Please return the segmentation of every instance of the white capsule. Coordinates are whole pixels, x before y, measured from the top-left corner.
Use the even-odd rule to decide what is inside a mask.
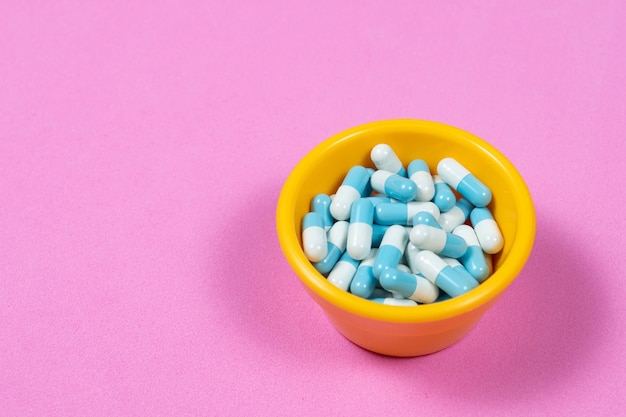
[[[475,207],[470,214],[470,219],[479,242],[484,252],[490,254],[494,254],[500,251],[504,244],[504,239],[498,226],[489,209],[482,207]]]
[[[370,154],[371,159],[375,166],[380,170],[388,171],[402,176],[406,176],[406,171],[403,166],[402,163],[390,146],[386,144],[379,144],[374,146]]]
[[[328,281],[337,287],[345,291],[347,291],[355,275],[359,265],[359,261],[352,259],[346,251],[338,261],[328,275]]]

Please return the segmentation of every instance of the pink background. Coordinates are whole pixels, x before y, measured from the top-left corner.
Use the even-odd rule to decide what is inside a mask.
[[[0,416],[382,415],[623,415],[626,410],[625,199],[626,113],[626,7],[624,1],[440,2],[333,2],[89,1],[4,2],[0,16]],[[279,191],[290,170],[306,152],[330,135],[364,122],[401,117],[435,120],[465,129],[494,144],[519,168],[535,198],[538,222],[536,247],[525,269],[499,302],[464,340],[444,351],[422,358],[396,359],[374,355],[347,342],[306,295],[278,248],[273,215]]]

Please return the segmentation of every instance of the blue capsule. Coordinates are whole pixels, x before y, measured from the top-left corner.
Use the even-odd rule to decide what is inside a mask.
[[[476,280],[478,284],[479,281],[474,278],[462,264],[457,259],[448,257],[442,257],[443,260],[451,267],[457,272],[461,275],[464,276],[464,279],[469,282],[469,281]]]
[[[374,223],[372,226],[373,231],[372,240],[372,248],[378,248],[380,245],[384,236],[384,235],[389,227],[388,225],[382,225]]]
[[[433,201],[437,206],[440,210],[440,212],[444,212],[448,211],[453,208],[456,202],[456,197],[454,193],[448,184],[443,181],[440,176],[434,174],[433,178],[435,190]]]
[[[430,281],[446,293],[452,297],[459,296],[466,293],[472,289],[478,286],[478,282],[473,279],[469,279],[456,271],[437,255],[431,251],[425,250],[421,250],[416,257],[416,263],[421,273]]]
[[[327,237],[322,218],[317,212],[309,212],[303,217],[302,224],[302,240],[303,250],[307,258],[312,262],[319,262],[326,257],[328,250]]]
[[[398,225],[392,225],[387,230],[380,245],[373,267],[374,277],[379,278],[382,272],[389,268],[394,268],[398,265],[404,254],[404,252],[408,242],[408,235],[404,226]]]
[[[342,183],[336,192],[330,206],[330,214],[337,220],[345,220],[349,219],[352,203],[358,199],[365,196],[369,186],[370,180],[370,173],[365,167],[357,165],[352,167],[348,172]]]
[[[330,283],[343,290],[347,291],[356,272],[359,265],[359,261],[354,259],[345,251],[329,273],[327,278]]]
[[[471,211],[473,207],[471,203],[462,197],[457,200],[457,201],[454,207],[448,211],[440,214],[438,221],[441,226],[445,231],[450,232],[456,227],[464,223],[468,218]]]
[[[417,202],[413,201],[406,203],[399,202],[393,203],[384,203],[378,204],[375,208],[374,217],[374,221],[379,224],[386,225],[400,224],[403,225],[412,225],[413,218],[418,213],[423,211],[430,213],[433,217],[438,218],[440,213],[439,209],[433,202]]]
[[[370,298],[370,301],[376,302],[382,304],[394,306],[410,307],[419,305],[416,301],[408,299],[403,299],[391,297],[384,298]]]
[[[397,294],[405,298],[411,299],[420,303],[431,303],[435,301],[440,293],[438,287],[422,276],[416,275],[393,268],[388,268],[380,277],[380,284],[384,289]]]
[[[438,229],[442,229],[442,228],[438,221],[436,217],[429,212],[425,211],[420,211],[413,217],[412,222],[413,226],[420,224],[426,225],[438,228]]]
[[[382,193],[391,198],[393,198],[403,202],[407,202],[413,200],[417,193],[417,187],[412,180],[391,172],[382,170],[377,170],[371,177],[371,185],[373,190]]]
[[[371,297],[378,283],[378,279],[374,276],[372,267],[373,267],[378,249],[372,249],[367,257],[363,260],[361,262],[354,276],[350,285],[350,292],[360,297],[365,298]]]
[[[370,252],[372,245],[373,229],[374,207],[368,199],[361,198],[354,202],[351,209],[350,222],[348,232],[346,249],[352,258],[359,260],[364,259]]]
[[[500,251],[504,244],[504,240],[498,225],[487,207],[476,207],[470,213],[470,220],[475,232],[481,247],[485,253],[494,254]]]
[[[418,224],[412,227],[410,234],[410,240],[414,245],[423,250],[428,250],[447,257],[457,258],[463,255],[467,248],[465,241],[461,238],[449,232],[445,232],[442,228],[423,224]]]
[[[408,176],[417,186],[417,193],[415,199],[417,201],[430,201],[433,199],[435,192],[433,179],[428,166],[425,161],[417,159],[410,162],[407,168]]]
[[[388,171],[401,176],[406,177],[406,171],[403,166],[402,163],[390,146],[386,144],[378,144],[371,149],[370,157],[377,169]]]
[[[458,192],[476,207],[484,207],[489,204],[492,198],[491,191],[466,168],[453,158],[448,157],[441,160],[437,167],[438,175],[449,185]]]
[[[490,269],[486,258],[480,245],[477,237],[472,227],[464,224],[456,227],[452,233],[464,239],[467,245],[467,249],[464,255],[459,258],[460,261],[468,272],[472,276],[479,282],[483,282],[490,274]]]
[[[344,252],[346,247],[347,237],[349,225],[348,221],[336,221],[327,234],[327,255],[321,261],[313,263],[313,266],[323,275],[327,275],[332,269]]]
[[[334,220],[330,213],[330,205],[332,201],[330,197],[326,194],[321,193],[314,196],[311,202],[311,211],[319,214],[322,218],[325,230],[328,231],[334,222]]]

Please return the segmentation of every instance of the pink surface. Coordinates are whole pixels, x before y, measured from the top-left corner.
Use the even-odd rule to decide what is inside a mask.
[[[626,410],[626,321],[624,181],[626,76],[625,2],[404,2],[200,2],[159,0],[147,2],[11,2],[2,6],[0,24],[0,416],[307,415],[622,415]],[[304,292],[280,252],[274,229],[275,202],[289,171],[306,152],[332,134],[364,122],[400,117],[436,120],[466,129],[495,145],[519,167],[536,201],[538,226],[535,250],[521,276],[471,333],[454,347],[425,358],[388,359],[363,351],[340,336]]]

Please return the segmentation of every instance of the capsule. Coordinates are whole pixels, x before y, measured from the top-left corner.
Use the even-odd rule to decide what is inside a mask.
[[[347,239],[347,251],[353,259],[360,260],[364,259],[369,253],[372,247],[374,208],[370,201],[365,198],[361,198],[354,202],[351,209],[350,222]]]
[[[437,206],[441,212],[446,212],[453,208],[456,202],[456,197],[449,185],[443,181],[439,175],[434,175],[433,177],[435,192],[433,199],[433,201]]]
[[[377,303],[394,306],[401,306],[405,307],[418,306],[417,302],[409,299],[402,299],[391,297],[385,298],[371,298],[370,300]]]
[[[423,224],[419,224],[412,227],[410,234],[410,240],[414,245],[423,250],[429,250],[443,256],[457,258],[463,255],[467,248],[465,241],[461,238],[449,232],[445,232],[443,229]]]
[[[333,218],[337,220],[348,220],[353,202],[362,197],[366,196],[367,189],[369,185],[370,175],[368,171],[365,167],[357,165],[352,167],[348,172],[342,183],[337,190],[330,206],[330,212]]]
[[[498,252],[503,248],[504,240],[500,230],[489,209],[482,207],[476,207],[470,213],[470,220],[471,222],[481,247],[485,253],[494,254]]]
[[[420,273],[415,262],[415,258],[420,250],[419,248],[409,241],[406,247],[404,256],[406,263],[410,269],[411,273],[416,274]]]
[[[465,198],[461,197],[457,201],[454,207],[448,211],[440,214],[438,221],[444,231],[451,232],[454,228],[464,223],[468,218],[471,211],[473,207]]]
[[[321,193],[313,197],[311,204],[311,211],[319,214],[322,218],[324,225],[325,230],[328,231],[334,222],[332,215],[330,213],[330,205],[332,201],[329,195]]]
[[[404,254],[405,249],[408,242],[408,235],[406,229],[400,225],[392,225],[387,230],[380,245],[373,267],[374,277],[379,278],[382,272],[389,268],[395,268],[400,262]]]
[[[425,161],[417,159],[410,162],[407,168],[408,176],[417,186],[417,192],[415,200],[424,202],[433,200],[435,192],[433,179],[428,166]]]
[[[372,239],[372,248],[378,248],[380,245],[384,236],[384,235],[389,227],[388,225],[373,224],[372,227],[373,232]]]
[[[479,180],[466,168],[453,158],[448,157],[441,160],[437,167],[438,175],[449,185],[458,192],[476,207],[484,207],[488,205],[493,197],[488,187]]]
[[[351,282],[350,287],[350,292],[362,298],[368,298],[372,296],[378,283],[378,279],[374,276],[372,267],[376,257],[377,249],[372,249],[367,257],[361,261]]]
[[[309,212],[303,217],[302,224],[302,240],[304,255],[312,262],[317,262],[322,260],[328,254],[328,246],[326,232],[324,228],[324,224],[321,216],[315,212]]]
[[[376,170],[371,177],[371,186],[373,190],[382,193],[391,198],[404,202],[408,202],[414,199],[417,193],[417,187],[412,180],[391,172],[383,170]]]
[[[359,261],[354,259],[345,251],[329,273],[327,278],[330,283],[343,290],[347,291],[356,272],[359,265]]]
[[[327,234],[327,254],[321,261],[313,263],[313,266],[323,275],[327,275],[332,269],[344,252],[346,247],[349,224],[347,221],[336,221]]]
[[[375,208],[374,217],[374,221],[379,224],[388,225],[398,224],[405,225],[412,225],[412,220],[417,213],[424,211],[430,213],[433,217],[438,218],[440,214],[439,208],[433,202],[414,202],[402,203],[403,202],[392,203],[384,203],[378,204]]]
[[[478,282],[473,279],[468,279],[456,271],[437,255],[431,251],[427,250],[421,250],[416,257],[416,264],[423,275],[430,281],[451,297],[455,297],[466,293],[477,286]]]
[[[413,226],[420,224],[432,226],[437,228],[442,229],[442,228],[437,219],[429,212],[425,211],[421,211],[416,213],[412,220]]]
[[[402,163],[391,147],[386,144],[378,144],[371,149],[370,157],[377,169],[387,171],[406,177],[406,171]]]
[[[388,268],[380,277],[380,283],[383,288],[387,290],[400,295],[405,298],[411,299],[420,303],[431,303],[435,301],[439,295],[439,291],[438,287],[422,276],[405,272],[395,268]]]
[[[490,274],[490,270],[484,253],[480,245],[474,230],[471,226],[463,224],[456,227],[452,233],[462,238],[467,243],[467,251],[459,259],[469,273],[479,282],[483,282]]]
[[[463,275],[465,279],[470,281],[472,280],[476,280],[478,284],[478,282],[457,259],[448,257],[441,257],[443,260],[457,272],[461,275]]]

